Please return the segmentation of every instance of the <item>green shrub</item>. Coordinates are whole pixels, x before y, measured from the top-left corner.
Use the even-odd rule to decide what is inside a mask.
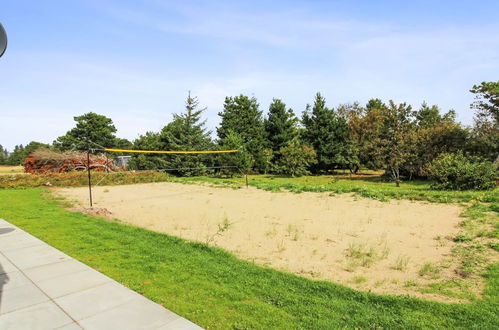
[[[428,167],[429,178],[433,181],[431,188],[438,190],[482,190],[493,189],[495,186],[495,180],[497,173],[495,166],[490,162],[481,159],[476,157],[467,157],[461,153],[451,154],[446,153],[437,157]]]
[[[276,169],[277,173],[292,176],[292,177],[305,175],[309,174],[308,168],[312,165],[317,163],[317,156],[315,150],[311,147],[303,144],[297,139],[293,139],[285,146],[279,150],[280,157],[281,156],[277,162]]]

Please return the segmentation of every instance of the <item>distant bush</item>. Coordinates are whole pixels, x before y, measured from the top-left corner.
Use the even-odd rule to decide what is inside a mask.
[[[428,168],[429,178],[435,182],[431,184],[432,189],[441,190],[482,190],[493,189],[495,186],[495,179],[497,175],[497,170],[495,165],[489,162],[476,157],[468,157],[460,153],[450,154],[446,153],[441,155],[431,162]]]

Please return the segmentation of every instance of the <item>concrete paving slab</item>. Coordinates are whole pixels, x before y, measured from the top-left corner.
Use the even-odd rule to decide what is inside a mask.
[[[43,303],[18,310],[0,316],[0,329],[7,330],[38,330],[55,329],[73,322],[66,313],[65,313],[51,301],[48,301]]]
[[[0,226],[5,227],[18,228],[7,221],[3,219],[0,219]]]
[[[185,329],[200,329],[198,326],[157,304],[43,242],[33,246],[21,246],[38,239],[0,219],[0,329],[60,329],[64,330],[81,329]]]
[[[80,320],[121,305],[131,300],[140,296],[140,295],[113,281],[93,288],[71,294],[55,299],[55,302],[71,315],[76,320]]]
[[[44,244],[45,243],[31,236],[22,235],[24,234],[16,229],[15,231],[6,235],[4,234],[0,234],[0,251],[3,252],[7,251],[12,250]]]
[[[7,259],[1,254],[0,255],[0,274],[8,273],[14,271],[18,271],[18,268],[16,267]]]
[[[59,297],[94,287],[111,281],[110,278],[90,268],[89,269],[74,273],[36,282],[37,286],[48,295],[53,298]]]
[[[120,329],[124,330],[131,329],[141,330],[150,329],[156,329],[180,317],[172,312],[170,312],[161,306],[150,301],[142,297],[138,297],[126,303],[88,318],[78,321],[81,326],[86,329],[98,330],[113,329]]]
[[[38,266],[62,261],[71,259],[70,257],[55,249],[45,244],[46,245],[40,245],[13,250],[6,251],[2,252],[9,260],[15,260],[15,266],[22,270]]]
[[[19,271],[12,271],[14,272],[5,273],[1,275],[0,276],[0,291],[4,291],[10,289],[26,285],[32,283],[24,274]]]
[[[56,329],[58,330],[80,330],[84,328],[82,328],[76,323],[72,323],[70,324],[69,324],[59,328]]]
[[[73,259],[68,260],[64,260],[59,262],[38,266],[22,270],[32,281],[36,282],[58,277],[60,276],[67,275],[81,271],[87,270],[90,268],[82,263]]]
[[[4,314],[20,309],[24,308],[44,302],[51,300],[38,288],[34,284],[30,283],[22,286],[0,292],[0,319],[2,319]],[[4,329],[1,327],[0,325],[0,329]]]

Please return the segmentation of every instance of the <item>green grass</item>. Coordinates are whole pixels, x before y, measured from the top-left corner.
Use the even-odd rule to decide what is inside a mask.
[[[309,192],[328,192],[332,194],[352,193],[358,196],[385,201],[392,199],[398,199],[419,200],[443,203],[476,202],[494,203],[495,207],[499,207],[499,189],[484,191],[438,191],[430,189],[430,182],[414,180],[400,183],[400,187],[396,187],[395,183],[386,181],[385,178],[379,176],[351,178],[345,175],[304,176],[295,178],[272,175],[249,175],[248,180],[249,185],[261,189],[274,192],[287,191],[296,193]],[[179,182],[189,183],[206,182],[223,186],[244,187],[244,177],[237,177],[230,179],[207,177],[191,177],[189,178],[174,178]]]
[[[398,199],[421,200],[444,203],[457,202],[478,202],[493,203],[492,207],[499,208],[499,189],[484,191],[436,191],[430,189],[430,181],[414,181],[402,182],[398,188],[393,182],[388,182],[382,177],[373,175],[364,177],[350,177],[346,175],[308,176],[294,178],[272,175],[249,175],[248,179],[249,185],[264,190],[276,192],[285,190],[296,193],[307,192],[328,192],[332,194],[353,193],[358,196],[385,201],[392,199]],[[175,177],[164,173],[151,171],[141,172],[117,172],[113,173],[93,172],[93,183],[101,185],[114,185],[159,182],[206,183],[217,186],[240,188],[245,185],[245,178],[240,176],[232,178],[208,177],[204,176],[198,177]],[[83,172],[73,172],[69,173],[55,173],[43,175],[0,175],[0,188],[27,188],[40,187],[49,182],[53,186],[63,187],[78,186],[83,186],[87,184],[87,174]]]
[[[494,329],[499,323],[499,265],[490,266],[487,273],[487,285],[483,299],[465,304],[447,304],[425,301],[407,297],[382,296],[361,292],[328,282],[314,281],[289,274],[257,266],[251,263],[239,260],[223,250],[134,227],[66,211],[42,189],[0,189],[0,216],[63,251],[181,315],[205,327],[222,329],[269,328],[294,329],[298,328],[319,329],[346,328],[431,328]]]
[[[499,202],[499,189],[488,191],[436,191],[430,189],[430,183],[426,181],[417,181],[401,182],[400,187],[396,187],[394,183],[385,181],[383,177],[350,178],[343,176],[307,176],[296,178],[283,177],[267,175],[256,175],[250,177],[249,184],[258,188],[271,191],[287,190],[293,192],[321,192],[344,193],[354,193],[359,196],[381,200],[396,199],[425,200],[435,202],[468,202],[473,200],[483,202]]]

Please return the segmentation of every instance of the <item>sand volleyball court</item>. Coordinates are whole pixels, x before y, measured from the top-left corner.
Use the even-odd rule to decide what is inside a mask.
[[[416,288],[431,280],[419,275],[420,269],[427,263],[442,265],[441,278],[456,276],[451,254],[452,240],[459,230],[461,208],[456,205],[396,200],[385,202],[345,195],[331,196],[327,193],[305,193],[297,194],[286,192],[274,193],[251,188],[236,189],[174,183],[153,183],[122,186],[94,187],[94,207],[107,209],[111,217],[127,223],[190,240],[218,246],[231,252],[240,258],[262,265],[294,273],[314,279],[326,280],[365,290],[381,293],[406,294],[444,300],[449,299],[420,293]],[[88,203],[88,188],[56,189],[58,194],[81,205],[76,210],[84,210]]]

